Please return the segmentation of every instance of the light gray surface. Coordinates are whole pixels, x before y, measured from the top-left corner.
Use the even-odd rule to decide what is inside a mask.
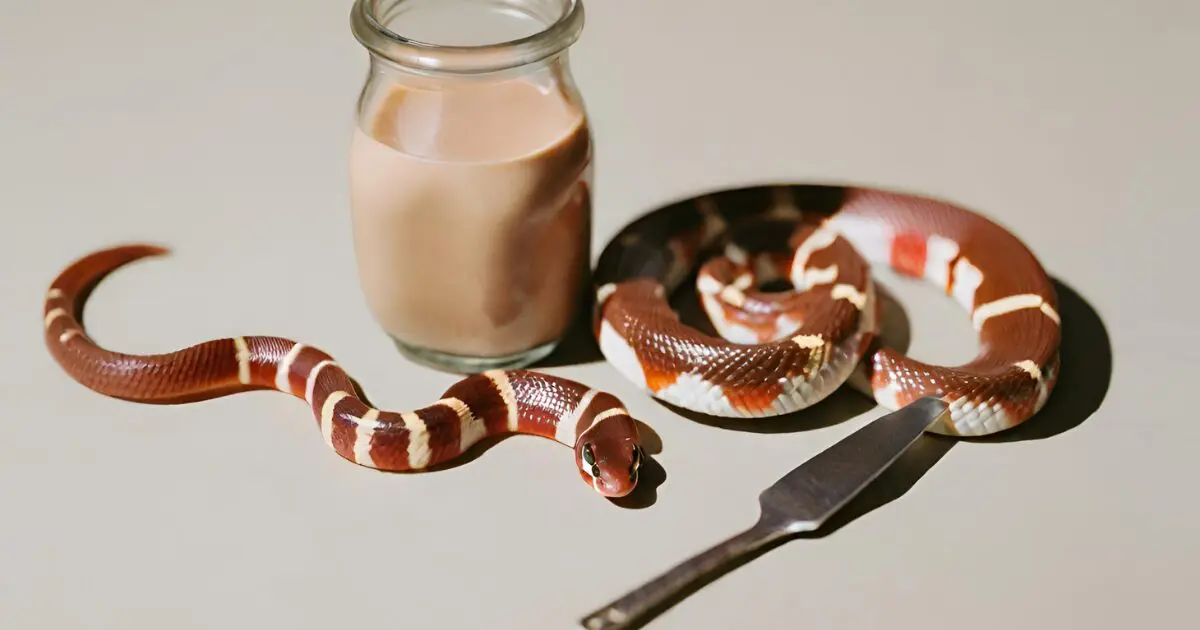
[[[316,344],[338,357],[380,406],[399,410],[429,402],[454,379],[403,363],[374,329],[355,285],[346,204],[346,155],[350,117],[366,60],[347,29],[348,2],[63,2],[6,2],[0,13],[0,202],[9,226],[0,233],[0,357],[0,625],[6,628],[570,628],[580,616],[682,558],[754,522],[757,492],[798,463],[882,412],[848,391],[804,417],[815,429],[774,434],[724,430],[685,420],[636,392],[601,362],[552,369],[614,392],[662,436],[665,479],[648,509],[622,509],[598,498],[577,479],[568,449],[533,438],[508,439],[465,466],[428,475],[386,475],[349,464],[326,448],[303,403],[269,391],[178,407],[141,406],[99,397],[66,378],[43,348],[39,327],[43,290],[62,265],[92,248],[144,238],[174,247],[174,256],[124,269],[96,291],[87,314],[93,338],[114,348],[148,353],[233,334],[278,334]],[[725,576],[656,620],[654,629],[947,628],[1188,628],[1197,569],[1195,366],[1195,176],[1200,170],[1200,6],[1193,2],[829,2],[594,0],[573,64],[598,134],[596,247],[630,218],[668,200],[708,188],[775,179],[855,181],[943,195],[988,213],[1021,234],[1053,273],[1088,303],[1063,308],[1070,356],[1040,439],[921,449],[940,458],[905,494],[822,538],[794,541]],[[959,361],[975,351],[967,318],[932,290],[893,283],[912,322],[912,354],[930,361]],[[892,491],[923,463],[917,456],[881,482]]]

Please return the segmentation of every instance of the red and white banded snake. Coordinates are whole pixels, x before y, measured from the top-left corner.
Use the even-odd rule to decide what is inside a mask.
[[[683,409],[724,417],[766,418],[805,409],[847,383],[894,411],[923,396],[939,396],[950,404],[949,419],[931,428],[936,433],[976,436],[998,432],[1020,424],[1041,409],[1058,379],[1060,324],[1054,287],[1038,260],[1018,238],[995,222],[959,206],[931,198],[873,189],[801,185],[733,188],[668,205],[629,224],[609,244],[598,261],[596,332],[603,355],[620,373],[653,396]],[[935,284],[970,313],[981,347],[975,359],[954,367],[928,365],[878,343],[880,308],[870,270],[876,264]],[[759,241],[788,240],[784,247],[766,245],[750,252],[734,243],[700,267],[696,285],[718,338],[682,323],[667,300],[708,250],[716,248],[745,221]],[[757,289],[775,273],[787,277],[792,288],[776,293]],[[793,220],[793,227],[781,233],[768,220]]]
[[[53,282],[46,296],[44,318],[45,340],[54,358],[72,378],[94,391],[115,398],[146,403],[184,403],[253,390],[272,389],[303,399],[311,408],[325,442],[341,457],[364,466],[390,471],[423,470],[456,459],[486,436],[510,433],[547,437],[574,449],[576,467],[585,482],[604,497],[622,497],[633,491],[644,456],[636,423],[616,397],[567,379],[527,370],[491,371],[469,376],[451,385],[437,401],[413,411],[399,413],[372,408],[359,398],[351,379],[332,357],[319,349],[279,337],[249,336],[212,340],[161,355],[134,355],[106,350],[91,340],[80,321],[85,299],[98,282],[115,269],[138,259],[167,253],[163,248],[151,245],[124,245],[90,253],[68,266]]]
[[[892,410],[928,394],[950,402],[950,419],[932,431],[960,435],[986,435],[1020,424],[1042,408],[1057,379],[1060,332],[1054,288],[1038,261],[1020,240],[997,224],[971,211],[938,200],[878,190],[811,186],[777,186],[729,190],[671,205],[630,224],[605,249],[598,262],[595,330],[602,353],[616,370],[655,397],[688,410],[728,417],[770,417],[801,410],[821,400],[847,382]],[[213,340],[161,355],[133,355],[107,350],[90,339],[80,321],[86,295],[109,273],[130,262],[167,251],[154,245],[125,245],[93,252],[71,263],[51,284],[44,305],[44,338],[56,362],[75,380],[100,394],[146,403],[182,403],[257,389],[275,389],[307,401],[327,444],[348,461],[383,470],[421,470],[454,460],[490,434],[521,433],[550,438],[571,447],[580,477],[602,496],[621,497],[633,491],[644,456],[636,424],[618,398],[570,380],[529,370],[491,371],[462,378],[430,405],[405,413],[376,410],[359,398],[349,377],[331,356],[316,348],[278,337],[252,336]],[[881,265],[936,283],[970,312],[982,346],[975,360],[956,367],[930,366],[876,343],[880,317],[870,265]],[[702,253],[744,219],[799,219],[784,251],[747,252],[734,246],[702,265],[696,280],[703,304],[721,338],[709,336],[681,322],[666,299],[690,273]],[[772,294],[756,289],[774,273],[788,276],[792,290]]]

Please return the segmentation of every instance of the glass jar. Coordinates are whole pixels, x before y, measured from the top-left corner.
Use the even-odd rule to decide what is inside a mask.
[[[580,0],[356,0],[351,22],[354,35],[369,52],[369,72],[359,99],[350,156],[351,217],[359,282],[373,317],[408,359],[446,371],[464,373],[531,365],[552,352],[576,318],[590,279],[592,137],[583,102],[569,69],[567,51],[581,33],[585,14]]]

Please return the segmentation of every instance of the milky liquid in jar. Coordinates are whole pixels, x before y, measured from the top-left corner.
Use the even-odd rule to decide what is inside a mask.
[[[574,321],[588,282],[591,228],[592,140],[582,101],[567,69],[566,48],[578,36],[583,9],[572,0],[546,0],[519,5],[455,0],[359,0],[356,16],[378,15],[384,19],[354,20],[355,32],[371,52],[371,71],[362,93],[350,151],[351,216],[358,277],[367,306],[376,321],[406,355],[419,362],[455,373],[526,366],[547,355],[559,342]],[[391,38],[374,40],[375,23],[388,24],[388,16],[411,32],[451,42],[411,51]],[[483,39],[522,37],[522,29],[532,33],[516,43],[473,43]],[[513,14],[517,6],[542,10],[542,14]]]

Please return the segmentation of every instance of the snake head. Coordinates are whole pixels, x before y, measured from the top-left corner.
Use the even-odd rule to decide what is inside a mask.
[[[581,436],[576,445],[576,459],[582,479],[603,496],[611,498],[623,497],[633,491],[638,481],[639,469],[644,459],[644,452],[640,445],[636,424],[627,414],[622,414],[606,417]]]

